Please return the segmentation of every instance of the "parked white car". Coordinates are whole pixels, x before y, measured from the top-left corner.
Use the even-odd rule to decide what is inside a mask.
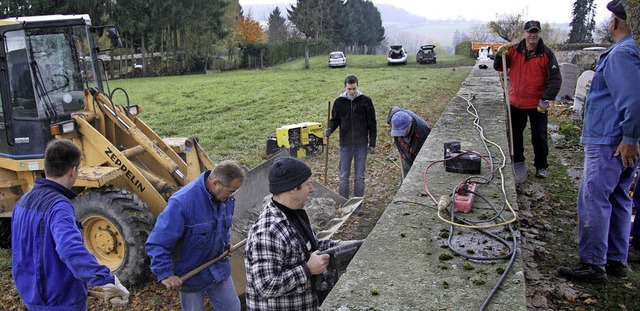
[[[330,53],[328,63],[328,67],[346,67],[347,61],[346,57],[343,52],[339,51],[335,51]]]
[[[402,45],[390,45],[390,50],[387,56],[388,64],[389,65],[393,65],[397,64],[406,65],[407,63],[407,58],[408,56]]]

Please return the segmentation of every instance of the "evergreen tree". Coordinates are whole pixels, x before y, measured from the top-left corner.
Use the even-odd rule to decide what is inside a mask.
[[[379,11],[370,1],[360,0],[349,0],[346,6],[352,19],[352,23],[354,30],[354,41],[356,45],[357,52],[361,54],[374,54],[377,47],[378,48],[385,39],[385,30],[382,24],[381,16]]]
[[[285,41],[289,38],[288,31],[287,20],[281,16],[281,11],[277,6],[271,13],[268,19],[267,26],[267,34],[269,42],[278,42]]]
[[[573,14],[573,18],[570,24],[571,29],[567,43],[593,43],[593,38],[592,34],[596,27],[595,18],[595,12],[596,6],[593,0],[576,0],[574,3]]]

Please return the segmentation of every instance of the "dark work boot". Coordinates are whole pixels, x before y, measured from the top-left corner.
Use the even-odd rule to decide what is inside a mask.
[[[617,277],[627,277],[628,273],[631,271],[629,267],[625,262],[609,260],[605,266],[606,272],[609,275]]]
[[[607,281],[607,273],[604,265],[594,265],[580,262],[576,265],[571,267],[560,267],[558,270],[559,274],[565,278],[580,281],[584,281],[594,283],[603,283]]]

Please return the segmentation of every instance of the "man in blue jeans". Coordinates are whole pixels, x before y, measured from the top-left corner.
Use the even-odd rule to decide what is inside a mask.
[[[245,176],[241,167],[235,161],[222,161],[212,170],[207,171],[172,195],[169,199],[166,207],[159,216],[145,244],[146,251],[151,260],[150,270],[169,291],[179,289],[182,309],[186,311],[204,311],[205,292],[216,310],[240,311],[241,305],[233,284],[229,259],[225,258],[219,261],[183,282],[179,277],[218,256],[230,248],[230,228],[232,224],[235,202],[233,195],[243,184]]]
[[[626,263],[628,254],[632,207],[629,191],[638,164],[640,133],[640,89],[636,86],[640,78],[640,52],[632,37],[630,28],[626,21],[627,15],[620,0],[615,0],[608,3],[607,7],[612,13],[608,23],[608,32],[616,42],[600,56],[587,98],[584,113],[584,125],[581,140],[585,153],[583,178],[579,190],[577,207],[579,223],[578,262],[574,267],[559,267],[559,274],[570,279],[598,283],[607,281],[608,276],[625,277],[630,272]]]
[[[334,101],[328,126],[323,133],[328,138],[339,126],[340,146],[340,164],[339,194],[346,198],[350,198],[349,180],[353,161],[355,173],[354,180],[354,197],[363,197],[365,190],[365,170],[367,154],[375,152],[377,129],[375,110],[371,99],[358,90],[358,78],[354,75],[348,75],[344,80],[345,91]]]

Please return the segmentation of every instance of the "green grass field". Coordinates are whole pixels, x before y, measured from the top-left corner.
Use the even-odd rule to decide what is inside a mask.
[[[234,159],[249,167],[253,167],[262,161],[266,151],[266,137],[275,136],[276,129],[284,125],[306,122],[320,122],[326,125],[327,113],[327,103],[334,100],[344,90],[343,79],[347,74],[356,74],[360,80],[360,90],[373,99],[380,125],[384,125],[388,109],[395,104],[420,112],[432,123],[436,121],[442,109],[455,94],[470,70],[450,68],[461,66],[472,66],[475,60],[456,56],[438,56],[438,64],[418,65],[412,57],[406,66],[387,66],[384,55],[349,55],[347,68],[330,68],[326,67],[327,57],[313,57],[310,61],[311,69],[303,70],[304,60],[298,60],[263,70],[243,70],[201,75],[115,80],[110,82],[110,88],[121,87],[127,90],[131,103],[140,104],[143,109],[140,117],[162,137],[178,136],[183,137],[196,136],[213,160]],[[124,97],[121,92],[116,92],[114,98],[117,103],[124,104]]]

